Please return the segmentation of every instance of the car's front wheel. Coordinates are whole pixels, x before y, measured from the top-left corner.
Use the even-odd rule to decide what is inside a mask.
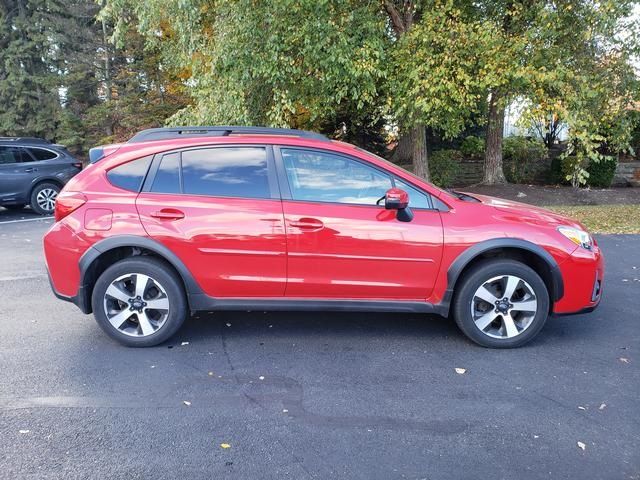
[[[483,261],[464,275],[456,289],[452,310],[453,316],[460,329],[473,341],[485,347],[500,348],[510,348],[522,346],[536,336],[545,324],[549,313],[549,295],[545,283],[533,269],[517,261],[501,259]]]
[[[94,315],[99,326],[110,336],[126,346],[143,347],[158,345],[171,337],[182,325],[187,315],[187,303],[182,284],[177,274],[163,261],[145,256],[122,260],[109,267],[100,275],[93,289],[92,304]]]

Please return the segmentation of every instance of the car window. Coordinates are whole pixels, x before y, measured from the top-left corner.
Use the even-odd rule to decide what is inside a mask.
[[[135,160],[131,161],[114,168],[107,172],[107,177],[112,184],[123,189],[138,192],[151,162],[152,156],[148,156]]]
[[[391,177],[374,168],[352,159],[339,155],[316,151],[283,148],[281,152],[293,200],[325,202],[367,205],[375,205],[388,189],[392,188]]]
[[[6,146],[0,146],[0,164],[12,164],[16,163],[29,162],[34,161],[30,156],[26,150],[20,147]]]
[[[48,160],[53,159],[59,156],[54,152],[49,150],[38,148],[29,148],[29,150],[32,155],[37,161]]]
[[[270,198],[266,149],[259,147],[223,147],[215,148],[191,150],[182,152],[183,193],[189,194],[232,197],[255,198]]]
[[[180,169],[180,154],[176,152],[162,156],[160,165],[154,177],[150,191],[158,193],[180,193],[181,189],[180,184],[179,167]]]
[[[409,195],[409,206],[413,208],[427,209],[431,209],[431,207],[428,195],[414,187],[401,180],[396,177],[395,182],[396,187],[400,188],[406,191]]]

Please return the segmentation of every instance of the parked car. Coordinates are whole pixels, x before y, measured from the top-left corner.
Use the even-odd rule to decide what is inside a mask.
[[[10,209],[21,209],[28,205],[37,213],[43,215],[53,213],[56,198],[61,189],[71,178],[82,170],[82,163],[71,155],[63,146],[54,144],[40,138],[18,137],[0,137],[0,206]]]
[[[546,210],[491,197],[445,191],[364,150],[311,132],[247,127],[184,127],[144,130],[125,143],[91,150],[91,165],[71,180],[57,198],[54,224],[44,238],[46,260],[55,296],[75,303],[83,313],[92,313],[106,333],[127,346],[152,346],[167,340],[178,330],[189,313],[201,310],[346,310],[429,313],[451,316],[472,341],[487,347],[518,347],[536,336],[551,314],[591,312],[600,302],[604,269],[602,254],[596,242],[581,224]]]

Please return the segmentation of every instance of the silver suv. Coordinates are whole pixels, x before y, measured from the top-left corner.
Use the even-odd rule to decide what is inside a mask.
[[[53,213],[57,195],[67,181],[82,170],[82,162],[72,156],[63,146],[51,143],[44,139],[24,137],[0,137],[0,206],[10,209],[21,209],[28,204],[37,213],[43,215]]]

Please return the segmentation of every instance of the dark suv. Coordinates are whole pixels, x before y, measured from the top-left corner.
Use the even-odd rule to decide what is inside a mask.
[[[50,143],[46,140],[38,138],[16,137],[0,137],[0,206],[10,209],[20,209],[29,204],[34,211],[39,214],[52,214],[54,210],[55,200],[59,192],[67,181],[82,170],[82,163],[71,155],[63,146]]]

